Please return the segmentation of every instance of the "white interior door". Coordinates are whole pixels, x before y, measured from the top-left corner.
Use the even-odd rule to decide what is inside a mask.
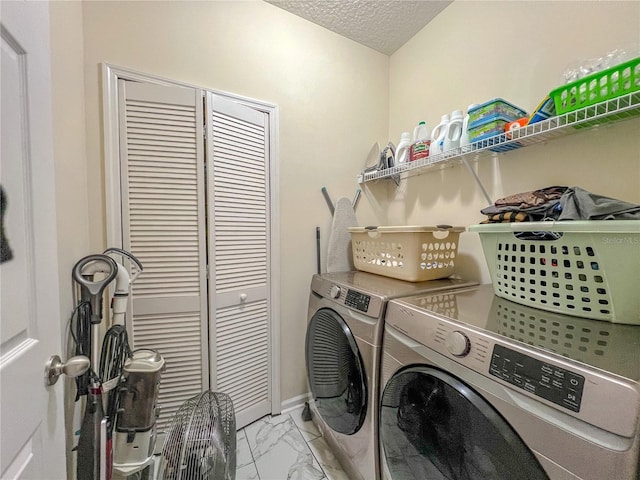
[[[56,238],[54,166],[52,139],[49,28],[48,4],[44,2],[0,2],[1,42],[1,140],[0,181],[6,195],[3,199],[3,225],[11,255],[3,248],[5,259],[0,265],[1,326],[0,331],[0,478],[62,479],[66,477],[65,460],[62,381],[51,387],[44,387],[44,366],[50,355],[61,353],[62,345],[61,337]]]
[[[144,270],[132,287],[132,322],[128,322],[133,348],[149,348],[158,350],[167,363],[161,379],[158,402],[161,408],[158,429],[163,432],[183,402],[209,388],[206,309],[206,248],[204,206],[204,163],[202,93],[199,89],[164,86],[141,82],[119,80],[120,146],[122,238],[122,247],[133,253],[143,264]]]
[[[229,394],[234,404],[238,428],[272,412],[272,325],[270,319],[270,218],[268,153],[269,147],[265,113],[209,92],[207,98],[208,159],[208,206],[210,285],[210,337],[212,364],[212,384],[214,389]]]

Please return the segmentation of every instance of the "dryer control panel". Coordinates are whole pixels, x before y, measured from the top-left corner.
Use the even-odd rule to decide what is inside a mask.
[[[489,373],[511,384],[572,411],[579,412],[585,380],[583,376],[551,364],[533,358],[497,344],[494,347],[490,365]]]
[[[355,290],[349,289],[346,296],[345,301],[345,306],[364,312],[367,312],[371,298],[370,296],[362,293]]]

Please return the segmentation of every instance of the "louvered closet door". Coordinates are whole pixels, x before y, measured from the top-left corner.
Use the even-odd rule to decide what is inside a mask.
[[[119,93],[123,246],[141,260],[145,269],[133,286],[132,295],[133,317],[133,348],[151,348],[159,350],[166,361],[166,370],[162,378],[158,402],[162,409],[158,425],[160,431],[165,429],[176,411],[184,401],[208,387],[208,355],[206,315],[206,289],[203,120],[202,95],[200,89],[169,87],[119,80]]]
[[[208,204],[210,251],[210,292],[212,372],[212,388],[230,395],[234,403],[239,428],[271,412],[271,397],[270,384],[271,368],[269,306],[268,290],[269,268],[268,258],[269,244],[268,147],[264,113],[209,93],[207,98],[208,124]]]

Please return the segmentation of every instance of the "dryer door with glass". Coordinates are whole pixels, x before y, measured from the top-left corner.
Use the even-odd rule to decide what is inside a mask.
[[[548,480],[548,477],[529,448],[524,443],[513,429],[493,407],[462,381],[440,370],[426,366],[416,366],[399,371],[390,378],[385,387],[381,402],[380,433],[382,470],[393,480]]]
[[[317,410],[325,423],[334,431],[347,435],[354,434],[362,427],[367,411],[367,382],[362,359],[354,336],[343,318],[332,309],[322,308],[313,315],[308,324],[306,339],[306,363],[308,379]]]

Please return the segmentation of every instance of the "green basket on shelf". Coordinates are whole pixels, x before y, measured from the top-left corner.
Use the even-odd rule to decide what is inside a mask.
[[[614,99],[618,97],[640,91],[640,57],[639,57],[610,68],[590,75],[552,90],[549,95],[554,101],[557,115],[561,115]],[[639,108],[628,114],[640,114]],[[589,125],[579,125],[575,128],[585,127]]]
[[[550,94],[554,101],[557,115],[564,114],[627,94],[640,91],[640,57],[634,59],[602,71],[594,73],[583,78],[552,90]]]
[[[564,114],[627,94],[640,91],[640,57],[634,59],[602,71],[594,73],[583,78],[552,90],[550,94],[554,101],[557,115]]]

